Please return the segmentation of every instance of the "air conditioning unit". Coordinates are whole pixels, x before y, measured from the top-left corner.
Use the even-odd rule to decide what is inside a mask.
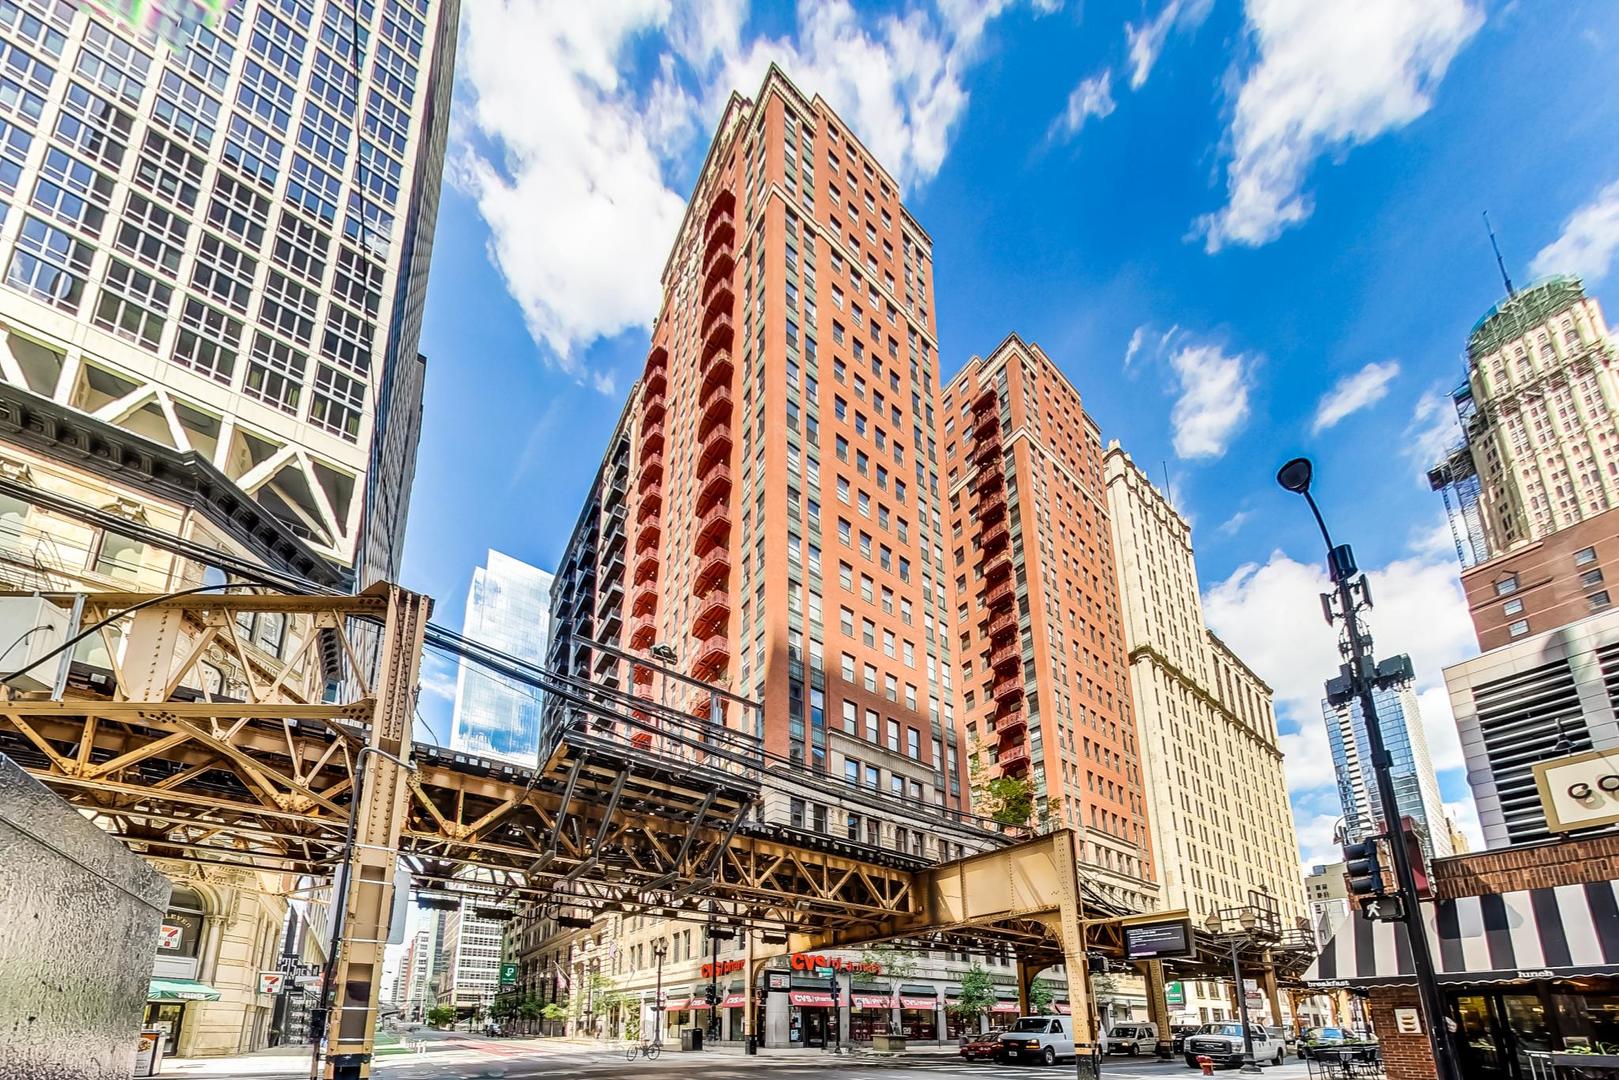
[[[60,648],[67,639],[70,611],[40,596],[0,596],[0,674],[26,668]],[[60,666],[59,658],[53,658],[7,683],[16,690],[27,693],[53,690]]]

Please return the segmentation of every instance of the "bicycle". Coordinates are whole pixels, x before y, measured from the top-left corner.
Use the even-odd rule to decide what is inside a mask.
[[[652,1061],[657,1059],[661,1053],[662,1046],[661,1041],[653,1041],[643,1040],[637,1043],[630,1043],[625,1051],[626,1060],[633,1062],[638,1055],[644,1056],[647,1060]]]

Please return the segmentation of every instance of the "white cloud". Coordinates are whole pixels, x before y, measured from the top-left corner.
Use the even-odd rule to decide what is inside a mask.
[[[599,339],[650,323],[659,306],[662,267],[684,211],[684,198],[671,186],[698,140],[706,138],[731,90],[754,93],[773,59],[808,92],[823,95],[902,184],[926,181],[938,171],[968,99],[963,76],[979,56],[986,27],[1013,0],[938,0],[937,9],[914,8],[904,14],[861,17],[846,0],[802,5],[793,38],[745,40],[748,0],[710,0],[674,6],[663,0],[599,0],[591,4],[484,0],[466,6],[461,58],[468,95],[459,105],[450,178],[474,198],[490,230],[489,252],[549,362],[605,389],[610,378],[588,370],[581,351]],[[628,75],[638,47],[651,32],[665,35],[647,84],[638,87]]]
[[[1248,0],[1245,11],[1257,58],[1240,77],[1228,138],[1227,205],[1197,222],[1210,253],[1230,244],[1255,246],[1267,243],[1311,214],[1311,200],[1302,188],[1316,158],[1346,151],[1410,123],[1430,109],[1434,93],[1452,60],[1483,24],[1482,12],[1464,0]]]
[[[1340,378],[1320,400],[1312,425],[1312,433],[1318,434],[1334,426],[1348,416],[1379,401],[1386,396],[1390,382],[1399,374],[1400,366],[1392,360],[1381,363],[1369,363],[1357,372]]]
[[[1186,344],[1175,350],[1168,358],[1178,380],[1180,393],[1172,409],[1173,441],[1177,455],[1187,459],[1220,457],[1249,416],[1249,392],[1254,362],[1244,354],[1227,355],[1219,346],[1205,344]]]
[[[1540,250],[1531,264],[1531,272],[1537,276],[1553,274],[1578,274],[1593,282],[1606,276],[1619,249],[1619,181],[1615,181],[1600,191],[1594,199],[1574,212],[1564,224],[1559,238]]]
[[[1147,343],[1150,328],[1144,324],[1137,327],[1133,332],[1128,344],[1124,360],[1124,368],[1128,370],[1136,356]]]
[[[1111,93],[1111,69],[1107,69],[1098,75],[1087,78],[1078,83],[1070,94],[1063,114],[1058,117],[1052,126],[1052,135],[1060,134],[1070,138],[1078,134],[1088,119],[1094,117],[1099,119],[1107,117],[1115,110],[1116,105]]]
[[[1406,429],[1405,452],[1423,473],[1444,458],[1461,439],[1462,433],[1456,418],[1454,402],[1449,396],[1437,389],[1430,389],[1419,398]]]
[[[1139,25],[1131,23],[1126,24],[1125,30],[1131,65],[1130,85],[1132,90],[1140,88],[1146,81],[1157,61],[1172,29],[1192,30],[1203,23],[1212,7],[1213,0],[1169,0],[1156,16]]]
[[[1342,853],[1336,831],[1340,816],[1332,813],[1314,814],[1303,821],[1295,820],[1302,869],[1307,870],[1319,865],[1329,865],[1342,861]]]
[[[1321,618],[1319,596],[1331,587],[1322,564],[1302,564],[1277,550],[1265,564],[1248,563],[1208,590],[1203,600],[1210,627],[1274,689],[1278,715],[1297,731],[1283,739],[1290,790],[1297,792],[1329,786],[1334,781],[1321,705],[1325,680],[1339,673],[1337,632]],[[1476,640],[1453,560],[1411,556],[1368,571],[1377,605],[1365,618],[1376,639],[1376,656],[1411,655],[1431,754],[1437,769],[1454,768],[1460,761],[1460,749],[1444,689],[1443,668],[1476,654]]]
[[[1216,533],[1221,536],[1228,537],[1235,535],[1253,516],[1252,510],[1240,509],[1233,514],[1216,528]]]

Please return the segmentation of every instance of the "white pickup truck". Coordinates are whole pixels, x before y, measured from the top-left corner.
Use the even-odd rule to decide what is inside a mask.
[[[1075,1054],[1074,1035],[1071,1018],[1063,1016],[1027,1016],[1018,1018],[1001,1036],[1001,1060],[1005,1062],[1038,1061],[1046,1065],[1054,1064],[1059,1058],[1072,1058]]]
[[[1195,1034],[1188,1036],[1183,1045],[1185,1062],[1188,1067],[1197,1067],[1199,1057],[1208,1057],[1217,1065],[1241,1065],[1245,1052],[1245,1043],[1241,1022],[1227,1021],[1207,1024]],[[1249,1024],[1254,1059],[1257,1064],[1283,1064],[1285,1056],[1285,1046],[1281,1040],[1273,1039],[1262,1025]]]

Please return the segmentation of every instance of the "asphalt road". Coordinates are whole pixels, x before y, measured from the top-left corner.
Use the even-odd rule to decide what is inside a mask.
[[[625,1060],[622,1045],[611,1047],[547,1041],[514,1041],[439,1037],[432,1040],[430,1053],[380,1056],[375,1074],[385,1080],[696,1080],[918,1080],[953,1080],[967,1077],[1003,1080],[1063,1080],[1074,1077],[1073,1066],[1005,1066],[984,1062],[966,1062],[952,1055],[923,1051],[895,1057],[806,1054],[745,1056],[719,1051],[684,1054],[670,1049],[655,1062]],[[248,1058],[203,1065],[190,1061],[182,1073],[187,1080],[295,1080],[307,1076],[307,1068],[266,1071],[267,1061],[256,1062],[257,1068],[245,1068]],[[1116,1058],[1104,1062],[1103,1078],[1160,1077],[1180,1080],[1200,1075],[1179,1061],[1167,1063],[1138,1059]],[[1265,1080],[1301,1080],[1308,1075],[1305,1064],[1296,1061],[1263,1070]],[[1238,1073],[1222,1072],[1234,1080]]]

